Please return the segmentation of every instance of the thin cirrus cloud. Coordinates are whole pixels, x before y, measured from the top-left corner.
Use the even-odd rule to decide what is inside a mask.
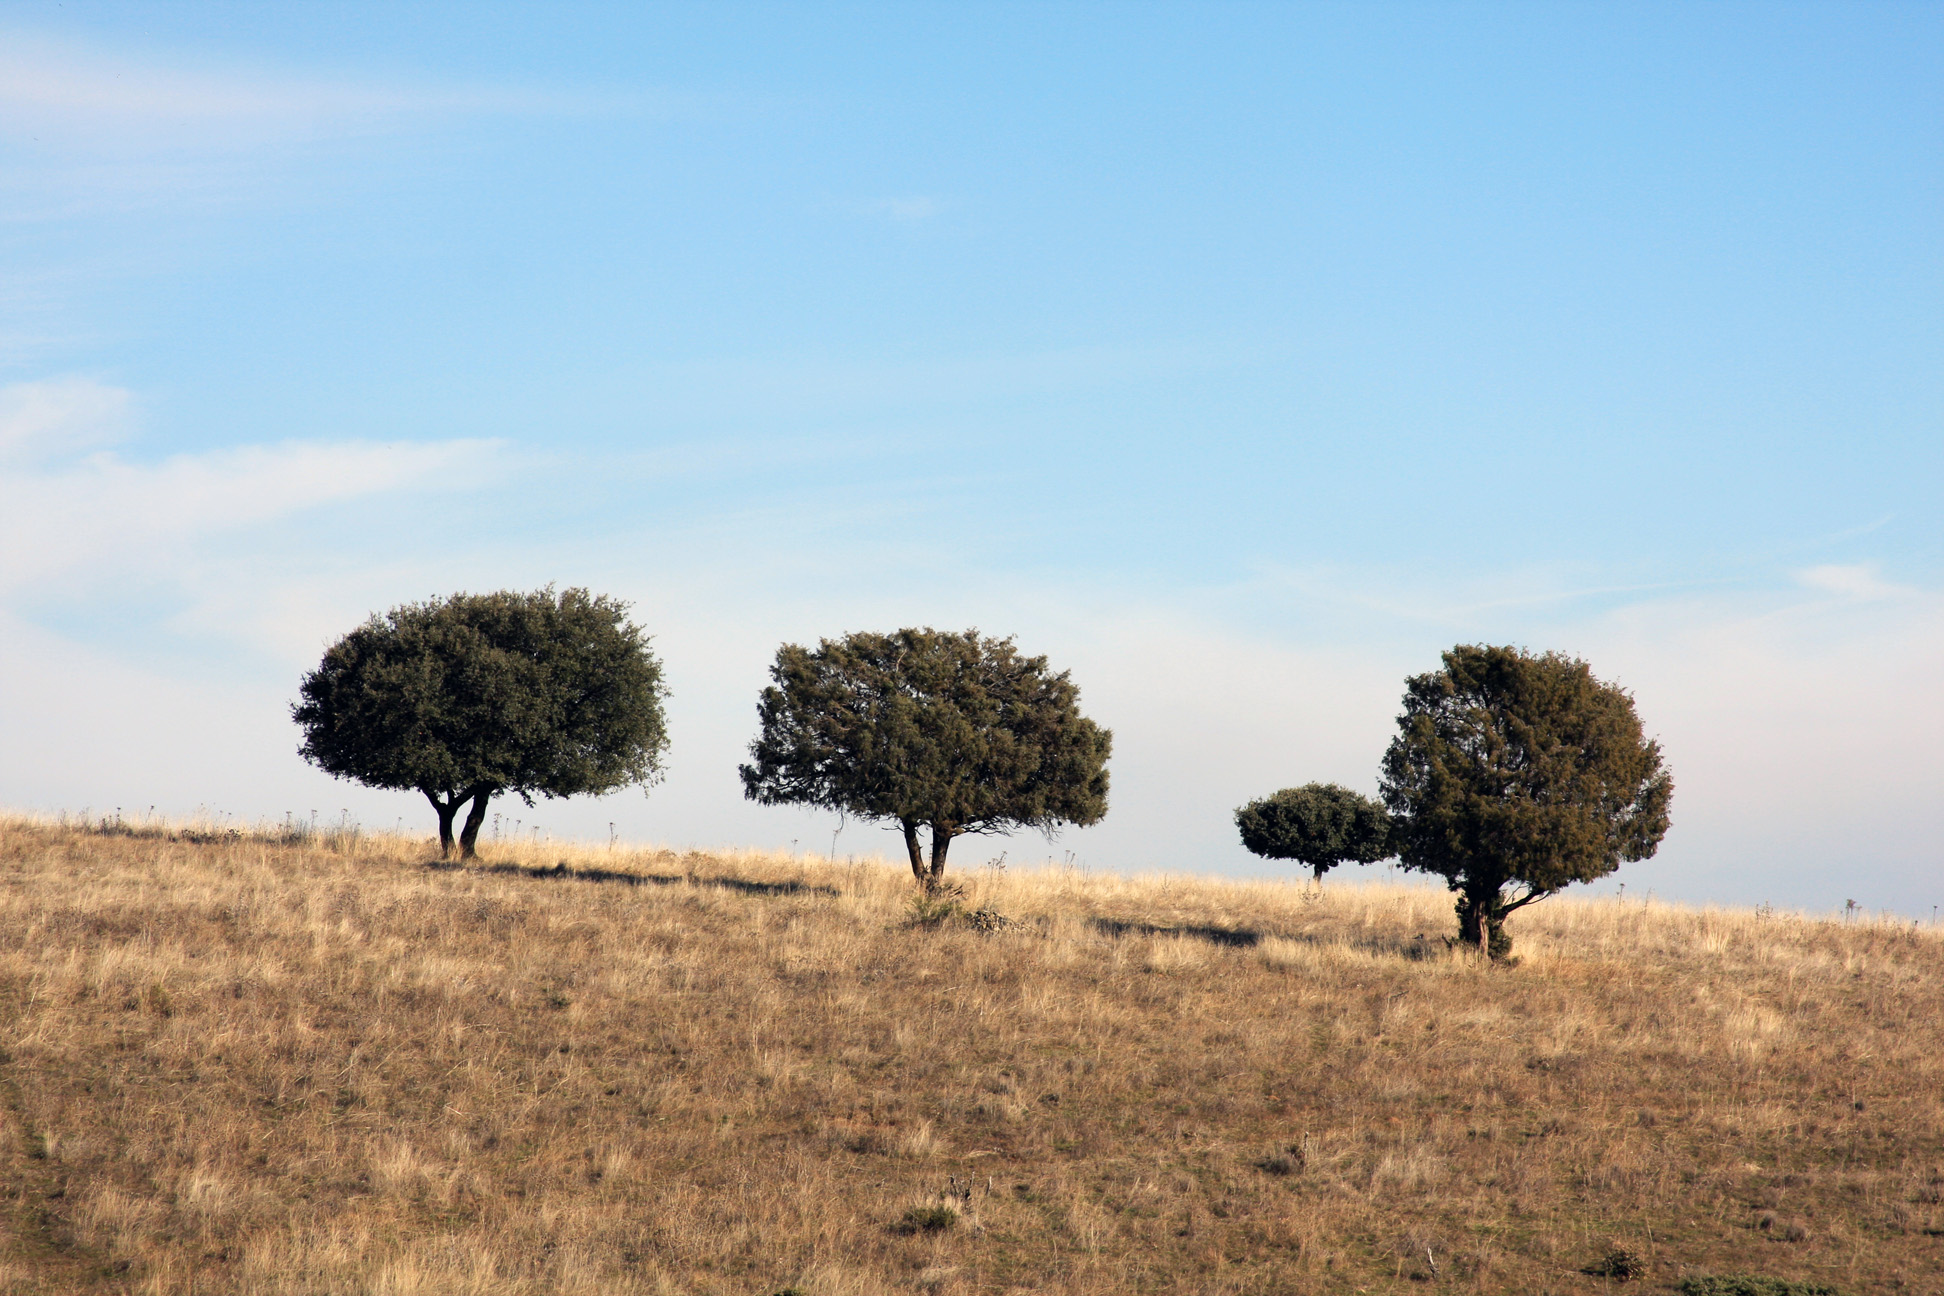
[[[719,109],[705,99],[654,88],[565,91],[530,87],[347,80],[278,66],[189,66],[0,30],[0,219],[17,224],[45,223],[180,200],[227,202],[260,191],[280,173],[264,171],[264,159],[286,152],[302,157],[321,144],[362,141],[454,126],[475,118],[555,114],[627,114],[665,119]]]
[[[14,384],[0,389],[0,586],[16,589],[55,577],[70,579],[78,572],[145,565],[177,556],[204,536],[264,525],[302,511],[366,496],[417,487],[463,488],[495,473],[505,454],[501,442],[477,439],[381,443],[354,440],[248,444],[142,462],[96,446],[130,436],[135,399],[127,390],[80,377]]]
[[[81,449],[90,449],[122,440],[131,429],[134,407],[131,392],[78,375],[52,379],[17,383],[0,388],[0,464],[28,462]]]
[[[11,33],[0,44],[0,130],[17,141],[26,137],[57,145],[80,143],[113,149],[152,147],[157,143],[244,144],[361,128],[406,115],[554,111],[616,106],[640,100],[498,87],[392,85],[309,76],[286,69],[174,67]]]
[[[1809,567],[1793,573],[1797,583],[1806,588],[1850,600],[1869,601],[1910,598],[1918,594],[1917,590],[1885,580],[1875,563],[1861,564],[1823,564]]]

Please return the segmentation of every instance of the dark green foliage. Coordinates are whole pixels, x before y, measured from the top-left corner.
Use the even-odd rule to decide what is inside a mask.
[[[1598,1260],[1584,1268],[1582,1272],[1592,1276],[1611,1278],[1623,1282],[1642,1276],[1648,1271],[1647,1261],[1636,1253],[1619,1246],[1613,1246]]]
[[[914,875],[928,888],[939,884],[951,839],[958,834],[1093,824],[1106,813],[1111,734],[1077,712],[1078,690],[1065,672],[1049,673],[1045,657],[1019,656],[1011,640],[923,628],[821,641],[815,650],[788,643],[780,648],[759,704],[760,732],[741,771],[747,797],[764,804],[812,804],[868,820],[893,821],[902,827]],[[930,861],[921,853],[919,826],[930,828]]]
[[[1508,914],[1574,882],[1590,881],[1614,871],[1621,861],[1651,857],[1667,830],[1672,784],[1656,742],[1646,740],[1629,694],[1593,678],[1587,663],[1555,653],[1532,655],[1513,648],[1464,645],[1443,654],[1444,670],[1409,678],[1397,735],[1384,756],[1382,794],[1392,816],[1393,845],[1405,867],[1439,874],[1457,894],[1461,939],[1502,958],[1511,948],[1502,926]]]
[[[305,677],[292,715],[304,732],[301,754],[326,772],[376,787],[420,791],[438,812],[442,854],[451,853],[453,816],[461,805],[472,803],[459,843],[464,857],[471,858],[490,796],[508,790],[530,803],[535,795],[562,797],[654,783],[666,744],[661,669],[642,631],[625,620],[626,604],[574,588],[557,594],[550,588],[530,593],[465,594],[396,608],[351,632],[327,651],[319,668]]]
[[[1325,871],[1343,862],[1372,863],[1389,855],[1390,821],[1383,805],[1335,784],[1310,783],[1299,788],[1285,789],[1241,807],[1234,814],[1244,847],[1265,858],[1295,860],[1311,867],[1318,882]]]
[[[1682,1296],[1842,1296],[1837,1288],[1821,1284],[1762,1277],[1736,1276],[1732,1277],[1698,1276],[1683,1279],[1678,1289]]]
[[[957,1211],[947,1205],[915,1207],[908,1209],[895,1227],[895,1231],[904,1234],[933,1233],[943,1231],[953,1226],[959,1217]]]

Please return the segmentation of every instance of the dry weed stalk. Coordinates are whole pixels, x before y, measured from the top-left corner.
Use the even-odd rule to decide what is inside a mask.
[[[1011,923],[910,922],[910,879],[884,863],[500,846],[477,868],[428,868],[424,844],[380,835],[107,834],[13,818],[0,824],[0,1085],[9,1230],[0,1291],[563,1293],[1194,1292],[1592,1289],[1581,1270],[1622,1249],[1665,1285],[1690,1272],[1770,1274],[1864,1290],[1944,1290],[1944,943],[1929,929],[1561,898],[1519,916],[1522,967],[1498,969],[1444,947],[1451,903],[1442,891],[1376,884],[1325,887],[992,869],[966,879],[962,912],[1004,914]]]

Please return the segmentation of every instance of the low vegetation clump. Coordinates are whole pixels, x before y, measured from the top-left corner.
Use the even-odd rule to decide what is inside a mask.
[[[1603,1256],[1582,1271],[1593,1276],[1615,1279],[1622,1282],[1645,1275],[1650,1270],[1646,1260],[1639,1253],[1620,1246],[1609,1247]]]
[[[356,832],[105,832],[16,819],[0,822],[0,1189],[5,1208],[0,1290],[17,1293],[707,1294],[1449,1292],[1677,1292],[1771,1296],[1944,1291],[1944,942],[1932,928],[1564,897],[1520,913],[1517,968],[1448,942],[1450,894],[1386,881],[1324,886],[1099,876],[1055,868],[965,871],[952,915],[915,923],[904,863],[483,844],[477,863],[440,862],[427,842]],[[1622,1254],[1629,1273],[1587,1273]]]
[[[930,1205],[909,1208],[904,1214],[896,1230],[902,1234],[930,1233],[940,1232],[953,1226],[958,1220],[957,1210],[945,1205]]]

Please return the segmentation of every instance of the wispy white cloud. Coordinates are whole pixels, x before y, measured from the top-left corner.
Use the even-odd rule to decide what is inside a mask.
[[[1883,579],[1876,563],[1858,564],[1823,564],[1809,567],[1793,573],[1797,582],[1807,588],[1851,600],[1871,601],[1912,597],[1918,592],[1912,587],[1898,585]]]
[[[0,463],[27,461],[117,442],[130,432],[134,402],[129,391],[84,377],[71,376],[0,386]]]
[[[93,145],[118,151],[164,144],[235,145],[363,127],[388,119],[449,113],[550,111],[594,106],[588,97],[504,87],[401,85],[322,77],[285,68],[187,67],[8,32],[0,44],[0,131],[11,137]]]
[[[358,441],[255,444],[178,454],[148,464],[92,447],[126,432],[133,396],[125,390],[76,377],[0,387],[0,448],[13,452],[0,459],[0,589],[93,568],[142,566],[182,556],[183,547],[203,536],[261,525],[313,507],[432,482],[463,486],[494,470],[501,445],[483,440],[377,443]]]
[[[432,443],[300,442],[252,446],[173,456],[155,464],[132,463],[106,452],[55,472],[0,474],[0,587],[107,562],[122,566],[149,563],[201,536],[259,525],[313,507],[434,481],[459,470],[477,471],[482,457],[497,449],[496,442],[457,440]]]
[[[610,92],[505,86],[371,81],[329,76],[287,66],[196,65],[180,57],[137,56],[0,29],[0,140],[9,156],[0,169],[0,220],[37,223],[186,201],[201,205],[232,202],[294,179],[264,164],[282,153],[301,161],[320,144],[410,132],[484,115],[619,112],[667,117],[696,111],[704,100],[652,89]]]

